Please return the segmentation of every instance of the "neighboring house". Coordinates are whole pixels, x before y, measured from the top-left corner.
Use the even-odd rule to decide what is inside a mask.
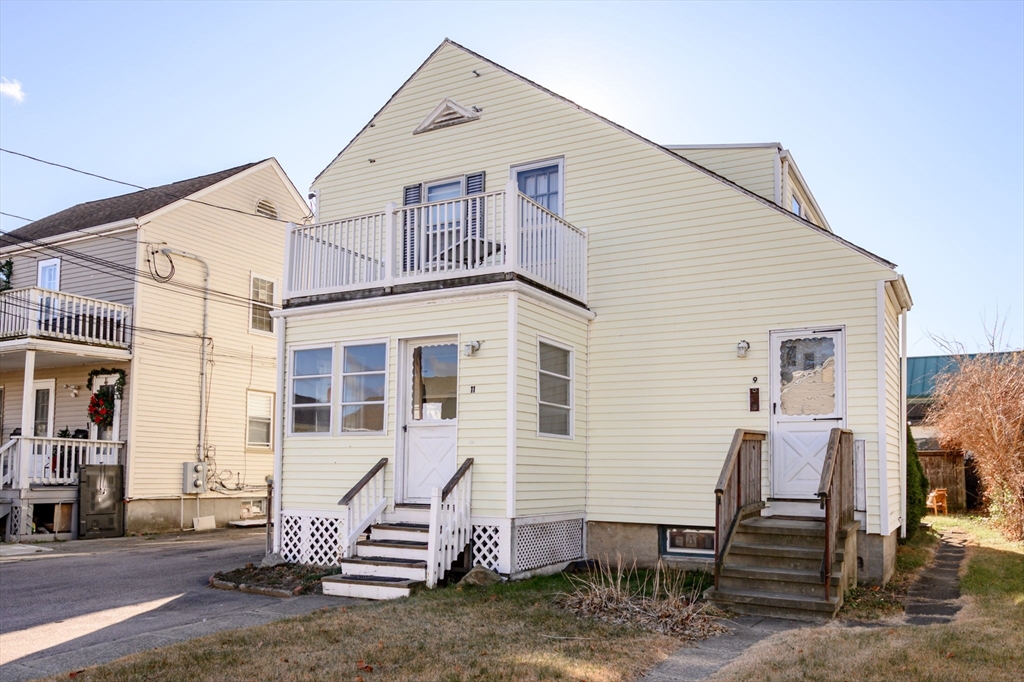
[[[974,468],[973,456],[960,450],[949,450],[942,446],[941,435],[936,428],[923,422],[933,401],[936,380],[939,375],[958,372],[958,356],[950,355],[912,357],[907,359],[907,389],[908,419],[915,439],[919,457],[929,483],[929,490],[946,488],[949,511],[956,511],[981,507],[983,503],[980,481]]]
[[[471,561],[515,577],[557,568],[582,557],[708,564],[718,551],[716,598],[737,605],[753,592],[756,607],[833,613],[853,576],[885,582],[893,571],[897,535],[905,515],[901,480],[904,458],[901,320],[912,300],[894,265],[833,234],[788,153],[775,144],[665,147],[651,142],[452,42],[445,41],[314,181],[318,224],[291,228],[279,331],[281,436],[276,465],[281,492],[275,546],[289,560],[343,565],[345,576],[324,581],[327,593],[384,597],[403,594],[409,581],[438,582],[470,544]],[[824,466],[829,494],[827,525],[818,496]],[[716,487],[721,475],[723,498],[716,513]],[[794,591],[792,599],[757,591]]]
[[[155,188],[78,205],[0,236],[0,262],[12,262],[11,289],[0,293],[0,510],[7,539],[85,536],[191,528],[193,517],[214,515],[219,524],[264,512],[267,476],[272,470],[276,348],[271,310],[278,306],[286,223],[303,220],[309,210],[275,159],[267,160]],[[112,465],[80,482],[81,466]],[[90,405],[113,413],[90,418]]]

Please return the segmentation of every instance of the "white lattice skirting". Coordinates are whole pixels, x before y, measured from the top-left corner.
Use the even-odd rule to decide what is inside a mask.
[[[503,551],[502,543],[507,541],[503,536],[503,530],[501,526],[493,525],[473,525],[473,563],[498,572],[508,572],[507,566],[503,565],[502,557]]]
[[[583,518],[515,526],[515,571],[524,571],[561,562],[572,561],[583,558]]]
[[[345,536],[345,519],[339,514],[335,515],[330,512],[316,511],[282,510],[281,515],[281,555],[286,561],[309,564],[337,566],[342,553],[342,543]]]

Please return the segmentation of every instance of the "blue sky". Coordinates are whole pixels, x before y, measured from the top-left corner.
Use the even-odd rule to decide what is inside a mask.
[[[910,316],[909,354],[940,353],[930,335],[960,340],[973,350],[984,343],[983,320],[1006,319],[1005,343],[1024,346],[1024,3],[517,3],[57,3],[0,1],[0,99],[0,146],[149,187],[275,155],[303,194],[314,177],[446,36],[656,141],[666,144],[780,142],[792,152],[835,232],[896,263],[907,278],[916,304]],[[80,202],[118,194],[128,189],[0,153],[0,211],[36,219]],[[0,229],[11,230],[25,222],[2,216]]]

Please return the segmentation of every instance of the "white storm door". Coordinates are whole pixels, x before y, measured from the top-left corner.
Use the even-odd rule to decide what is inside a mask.
[[[838,329],[771,332],[772,401],[772,497],[778,499],[815,499],[831,429],[846,426],[845,387],[845,360],[843,331]]]
[[[444,486],[457,470],[457,416],[458,346],[456,338],[425,341],[414,341],[407,344],[405,388],[406,393],[404,479],[403,501],[407,503],[428,503],[433,489]]]

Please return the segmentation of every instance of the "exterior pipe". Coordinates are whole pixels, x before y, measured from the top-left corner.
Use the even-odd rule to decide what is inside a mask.
[[[202,328],[200,378],[200,397],[197,454],[197,460],[203,462],[205,454],[205,428],[206,400],[206,372],[209,308],[209,287],[210,269],[208,264],[200,256],[176,249],[164,248],[159,251],[166,256],[172,254],[195,260],[204,267],[203,319]]]

